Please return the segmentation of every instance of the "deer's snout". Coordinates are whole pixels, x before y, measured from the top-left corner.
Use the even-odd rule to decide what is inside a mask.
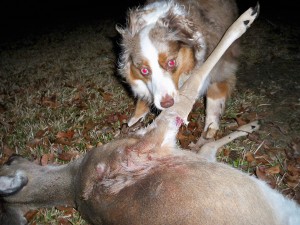
[[[166,108],[168,108],[174,105],[174,98],[171,96],[167,94],[168,95],[165,95],[162,99],[160,103],[161,107]]]

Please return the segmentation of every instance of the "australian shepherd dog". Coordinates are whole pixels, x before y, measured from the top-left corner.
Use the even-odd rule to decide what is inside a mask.
[[[119,61],[119,70],[129,84],[134,94],[137,98],[136,110],[127,124],[131,126],[139,120],[145,118],[153,103],[158,110],[163,110],[173,105],[177,98],[178,90],[197,66],[201,65],[206,59],[216,46],[227,29],[238,18],[238,10],[234,0],[148,0],[145,5],[129,10],[126,27],[116,27],[122,38],[121,45],[123,49]],[[213,138],[219,128],[219,121],[225,107],[226,100],[230,95],[235,86],[238,54],[239,52],[238,43],[235,42],[227,51],[210,74],[210,80],[206,83],[205,93],[199,93],[199,96],[206,96],[206,116],[204,130],[204,138]]]

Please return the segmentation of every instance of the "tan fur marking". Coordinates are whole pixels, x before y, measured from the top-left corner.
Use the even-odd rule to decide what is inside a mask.
[[[223,81],[225,82],[215,83],[211,84],[208,89],[207,93],[207,97],[211,98],[212,99],[216,99],[225,98],[229,97],[230,91],[229,85],[228,85],[227,81]]]
[[[162,68],[166,70],[166,63],[168,59],[168,57],[166,53],[161,53],[160,52],[159,57],[158,61],[160,62],[158,62]]]
[[[187,47],[182,47],[179,51],[178,55],[177,60],[178,67],[177,68],[173,74],[173,80],[175,84],[176,87],[179,88],[178,85],[180,76],[184,73],[188,73],[189,72],[193,69],[195,65],[195,61],[194,54],[192,49]]]
[[[134,116],[138,118],[145,114],[145,113],[149,111],[149,107],[147,102],[141,99],[140,98],[137,102],[136,107],[134,114]]]
[[[137,68],[132,62],[130,65],[130,71],[129,78],[130,76],[129,80],[132,81],[136,79],[139,79],[145,82],[146,83],[150,78],[151,74],[148,76],[142,76],[140,72],[140,68]],[[146,61],[142,63],[143,66],[147,66],[150,69],[148,62],[146,62]]]

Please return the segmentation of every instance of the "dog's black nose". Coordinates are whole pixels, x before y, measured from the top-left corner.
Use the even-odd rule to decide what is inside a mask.
[[[171,95],[167,95],[163,97],[160,103],[161,107],[166,108],[168,108],[174,105],[174,101],[173,97],[169,96]]]

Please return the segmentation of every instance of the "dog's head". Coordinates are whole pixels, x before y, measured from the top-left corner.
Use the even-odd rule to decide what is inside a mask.
[[[118,32],[122,35],[122,43],[123,51],[120,58],[119,65],[120,72],[131,86],[134,93],[138,98],[142,98],[150,103],[154,102],[157,108],[162,110],[173,105],[177,95],[177,90],[188,77],[189,72],[195,67],[197,63],[203,63],[206,52],[206,46],[202,34],[200,34],[192,19],[184,7],[173,3],[172,1],[168,3],[162,1],[150,4],[145,6],[130,10],[128,14],[127,25],[125,28],[117,27]]]

